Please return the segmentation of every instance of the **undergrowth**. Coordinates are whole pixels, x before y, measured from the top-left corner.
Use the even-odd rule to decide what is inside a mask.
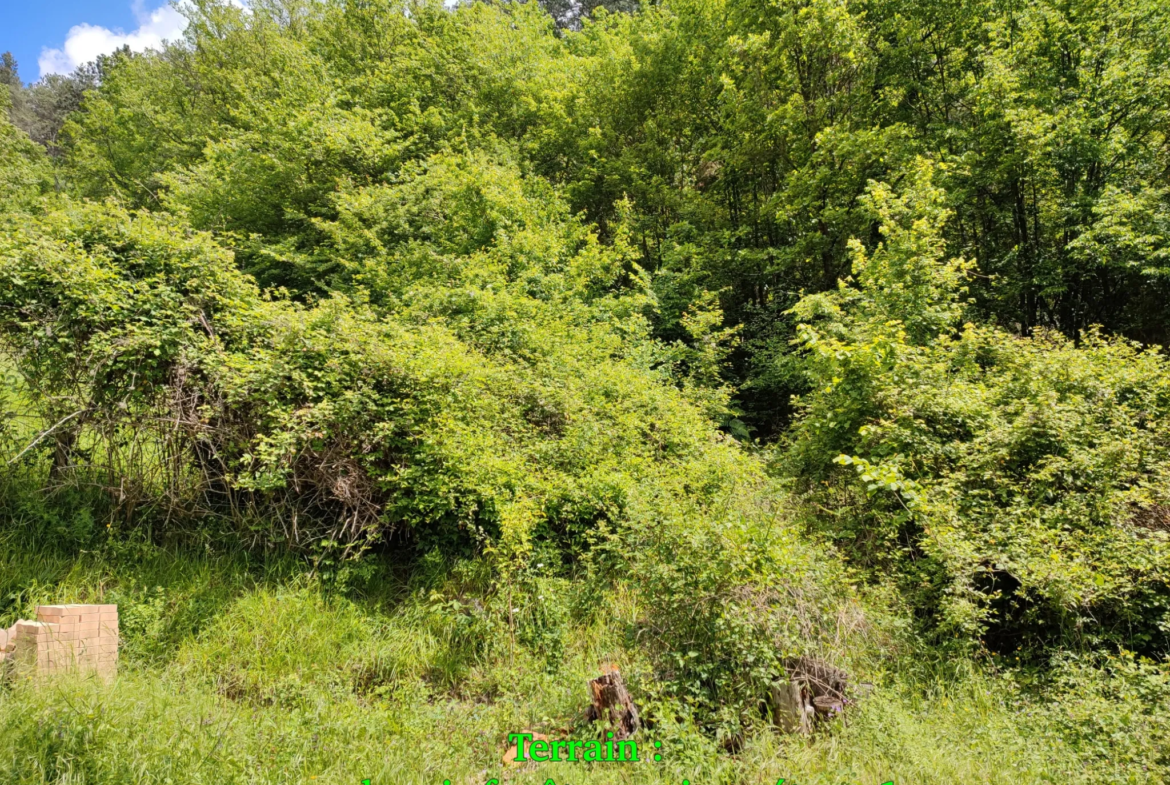
[[[438,568],[435,553],[417,560],[412,571],[389,561],[362,587],[333,592],[288,560],[194,553],[142,545],[75,552],[30,547],[9,535],[0,546],[6,624],[46,602],[116,601],[121,609],[124,642],[119,675],[111,684],[83,678],[37,683],[16,679],[0,691],[0,780],[15,783],[356,783],[366,778],[382,783],[482,783],[493,777],[516,783],[718,782],[881,783],[1157,782],[1166,775],[1164,711],[1170,704],[1165,671],[1135,661],[1063,663],[1058,680],[1029,681],[1021,669],[909,650],[868,671],[876,690],[842,721],[822,728],[810,740],[776,735],[762,718],[733,749],[696,726],[685,702],[664,692],[635,634],[644,609],[635,586],[615,585],[594,613],[571,606],[572,582],[548,602],[565,604],[564,623],[537,639],[514,634],[491,618],[491,598],[473,560]],[[507,733],[530,729],[558,738],[586,738],[593,732],[584,718],[590,680],[605,662],[620,666],[648,722],[638,737],[642,759],[653,756],[652,741],[663,741],[664,761],[625,765],[569,763],[504,766]],[[553,637],[559,656],[551,661],[544,650]]]

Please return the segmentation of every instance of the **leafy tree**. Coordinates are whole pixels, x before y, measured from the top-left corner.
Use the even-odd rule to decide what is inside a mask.
[[[12,101],[9,107],[9,115],[13,123],[57,158],[61,155],[60,134],[69,116],[79,109],[85,92],[97,86],[112,57],[119,55],[102,56],[95,62],[81,66],[71,75],[50,74],[25,89],[18,72],[18,65],[10,53],[5,53],[0,61],[0,80],[7,82],[11,92]],[[122,57],[129,52],[128,48],[123,48]]]
[[[16,123],[0,122],[0,180],[15,197],[2,205],[3,338],[50,433],[21,460],[108,479],[152,509],[193,511],[195,530],[302,549],[321,563],[408,535],[417,544],[489,551],[501,582],[538,550],[576,568],[643,576],[663,623],[654,645],[680,676],[675,687],[713,718],[724,696],[749,706],[792,643],[780,571],[822,552],[767,535],[776,509],[792,507],[874,581],[889,575],[928,629],[994,648],[1074,642],[1158,651],[1165,646],[1165,363],[1168,202],[1168,10],[1156,0],[1028,0],[669,0],[632,7],[399,0],[193,0],[186,37],[152,53],[121,52],[73,75],[22,87],[10,58],[2,63]],[[831,578],[795,570],[819,612],[832,606]],[[720,667],[707,672],[686,653],[696,640]],[[774,458],[769,479],[755,451]],[[165,455],[168,474],[144,458]]]
[[[52,173],[42,152],[26,135],[9,121],[7,114],[9,96],[6,91],[0,91],[0,188],[6,196],[0,202],[0,214],[29,207],[31,202],[49,187]]]
[[[1162,178],[1168,160],[1164,134],[1167,106],[1168,18],[1163,4],[1140,1],[1119,4],[1090,1],[1069,4],[1038,2],[1016,9],[995,5],[956,4],[948,19],[930,9],[929,35],[922,39],[911,28],[890,28],[891,55],[908,64],[938,63],[907,74],[892,68],[895,93],[903,98],[899,111],[931,147],[952,154],[956,163],[946,183],[957,212],[950,240],[976,256],[986,276],[974,288],[983,310],[1025,334],[1038,325],[1056,329],[1072,337],[1094,323],[1147,340],[1165,341],[1163,274],[1165,193]]]

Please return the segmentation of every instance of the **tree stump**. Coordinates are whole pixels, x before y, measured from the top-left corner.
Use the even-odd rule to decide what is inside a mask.
[[[827,717],[831,717],[844,711],[844,701],[831,696],[824,695],[813,698],[813,704],[816,712]]]
[[[771,687],[771,709],[775,724],[786,732],[811,733],[817,721],[824,721],[843,714],[851,701],[848,695],[850,680],[846,672],[822,660],[813,657],[803,656],[786,661],[787,680],[774,682]],[[867,694],[867,689],[854,690],[859,695]],[[873,685],[865,685],[871,690]]]
[[[774,721],[781,730],[790,733],[798,731],[806,735],[812,731],[811,713],[805,701],[803,691],[799,683],[792,682],[776,682],[772,684],[772,707]]]
[[[628,739],[641,727],[637,710],[625,686],[619,671],[613,669],[597,678],[589,682],[592,696],[592,704],[586,714],[590,720],[603,720],[611,726],[616,741]]]

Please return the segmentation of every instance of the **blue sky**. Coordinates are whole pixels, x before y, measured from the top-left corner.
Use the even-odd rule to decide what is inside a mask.
[[[0,0],[0,52],[11,51],[17,59],[23,81],[31,82],[50,72],[68,72],[80,64],[126,43],[136,50],[157,46],[162,39],[175,39],[183,28],[182,18],[163,0]]]

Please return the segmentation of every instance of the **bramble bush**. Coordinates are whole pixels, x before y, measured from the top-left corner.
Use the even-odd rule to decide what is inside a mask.
[[[426,277],[404,284],[397,309],[340,294],[305,304],[262,293],[209,234],[192,231],[181,219],[102,204],[67,202],[9,228],[0,240],[0,330],[46,429],[43,440],[20,458],[31,466],[45,461],[59,481],[108,489],[112,521],[126,534],[149,523],[155,537],[288,548],[311,554],[316,570],[335,573],[366,550],[411,542],[485,554],[494,565],[489,611],[518,627],[522,642],[537,646],[556,631],[558,608],[528,601],[518,621],[503,600],[542,585],[519,577],[540,553],[552,561],[550,577],[571,574],[599,542],[621,557],[595,561],[597,581],[644,581],[648,628],[655,628],[666,681],[698,700],[695,710],[704,722],[741,723],[793,652],[812,653],[839,631],[835,608],[850,605],[849,588],[832,580],[834,557],[796,539],[791,522],[769,500],[759,461],[746,454],[705,415],[712,399],[675,384],[654,358],[672,356],[646,333],[641,288],[585,296],[600,274],[611,288],[617,265],[597,261],[608,252],[590,241],[537,254],[521,232],[464,258],[438,285]],[[688,615],[701,595],[705,615]]]

